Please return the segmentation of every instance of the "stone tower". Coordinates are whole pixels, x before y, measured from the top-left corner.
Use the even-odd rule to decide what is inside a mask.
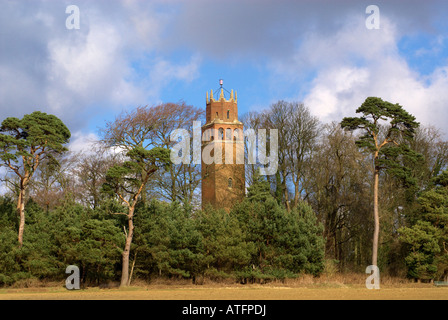
[[[218,209],[223,207],[228,213],[233,204],[243,200],[245,193],[244,141],[243,124],[238,119],[237,97],[236,92],[231,91],[229,99],[225,98],[222,80],[220,82],[221,86],[219,96],[214,97],[213,90],[206,97],[206,123],[202,128],[202,206],[203,208],[209,204]]]

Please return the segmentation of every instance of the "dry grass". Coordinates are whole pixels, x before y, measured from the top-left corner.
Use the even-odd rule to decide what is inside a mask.
[[[441,288],[428,284],[419,284],[419,287],[412,286],[388,287],[382,285],[380,290],[369,290],[359,284],[355,285],[347,285],[334,282],[318,282],[314,279],[304,279],[286,283],[281,282],[277,283],[273,282],[265,285],[242,285],[238,284],[229,286],[222,283],[217,283],[201,286],[184,283],[166,285],[158,284],[109,289],[91,288],[70,291],[60,287],[50,288],[0,289],[0,300],[239,300],[353,300],[448,300],[448,288]]]
[[[368,290],[365,286],[367,275],[360,273],[333,273],[315,277],[308,275],[303,275],[295,279],[288,279],[284,281],[272,281],[265,284],[241,284],[229,279],[219,281],[203,280],[201,285],[193,284],[191,280],[157,278],[149,282],[135,279],[130,287],[123,288],[109,287],[91,287],[70,291],[65,289],[63,282],[39,282],[35,280],[18,284],[13,287],[0,289],[0,300],[26,300],[30,299],[47,300],[151,300],[288,300],[395,300],[448,300],[448,288],[440,288],[428,283],[416,283],[400,278],[385,276],[381,278],[381,290]]]
[[[368,275],[361,273],[341,273],[325,274],[325,273],[318,277],[305,274],[294,279],[276,280],[256,285],[268,287],[328,287],[347,287],[358,286],[365,287],[365,282]],[[148,281],[136,278],[132,282],[132,287],[138,287],[145,288],[149,287],[156,288],[165,288],[169,287],[178,288],[187,287],[192,288],[209,287],[213,288],[228,287],[247,287],[248,285],[238,283],[235,279],[231,278],[217,280],[213,280],[208,278],[199,278],[194,285],[191,279],[178,279],[158,278]],[[65,281],[44,281],[36,279],[24,279],[17,282],[11,286],[3,289],[47,288],[65,288]],[[382,286],[399,287],[414,287],[420,285],[407,279],[387,276],[380,277],[380,282]],[[105,289],[117,287],[118,282],[112,282],[101,284],[100,287]],[[99,287],[95,285],[86,286],[90,288]]]

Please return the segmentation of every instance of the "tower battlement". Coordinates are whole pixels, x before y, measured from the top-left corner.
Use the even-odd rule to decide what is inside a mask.
[[[208,90],[206,96],[206,123],[208,124],[213,122],[219,120],[223,122],[237,122],[238,120],[237,93],[231,90],[230,94],[230,98],[226,99],[224,94],[224,90],[222,87],[220,90],[219,98],[215,99],[212,89],[209,96]]]
[[[218,99],[215,99],[214,96],[213,90],[210,91],[210,98],[207,90],[206,97],[206,103],[209,104],[210,102],[214,102],[221,101],[223,98],[225,102],[229,102],[234,101],[236,104],[237,102],[237,93],[235,90],[235,95],[233,89],[231,90],[229,99],[226,99],[224,94],[224,90],[222,87],[220,90],[220,94]]]

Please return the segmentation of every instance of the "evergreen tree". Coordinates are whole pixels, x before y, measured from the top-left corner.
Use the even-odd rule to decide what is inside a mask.
[[[305,201],[299,201],[296,207],[289,213],[285,215],[286,222],[282,231],[279,236],[277,245],[279,253],[277,259],[281,266],[296,273],[303,272],[317,276],[323,271],[324,263],[325,242],[323,236],[323,225],[317,221],[317,217],[311,207]]]
[[[315,214],[309,205],[304,202],[300,201],[294,209],[289,212],[278,203],[271,194],[269,184],[264,177],[256,176],[253,184],[248,189],[248,197],[240,204],[235,206],[231,214],[236,215],[246,236],[246,241],[253,244],[255,250],[251,260],[252,268],[246,268],[242,278],[256,278],[263,279],[292,277],[302,272],[318,275],[323,270],[324,254],[324,240],[322,236],[323,230],[322,225],[318,223]]]
[[[201,233],[204,250],[205,261],[207,265],[205,272],[206,276],[215,277],[228,276],[235,271],[241,270],[242,268],[250,263],[251,256],[254,251],[253,243],[248,243],[238,220],[235,215],[226,213],[224,210],[216,210],[210,206],[203,211],[198,212],[195,218],[196,228]]]
[[[32,177],[41,162],[45,159],[54,159],[53,154],[59,154],[68,151],[64,144],[68,143],[71,135],[70,132],[61,120],[55,116],[37,111],[20,119],[13,117],[8,118],[3,121],[0,128],[0,159],[6,168],[18,176],[19,180],[19,193],[17,203],[17,210],[20,220],[18,234],[18,239],[19,247],[23,246],[23,236],[25,225],[25,195]]]
[[[418,201],[419,206],[415,216],[416,222],[410,227],[405,227],[400,229],[400,239],[410,246],[410,253],[406,258],[406,262],[409,276],[415,279],[434,279],[435,277],[447,279],[448,275],[448,170],[446,170],[432,180],[434,187],[424,192],[419,196]]]
[[[437,271],[437,267],[435,261],[435,255],[441,251],[439,245],[440,231],[429,222],[420,220],[412,228],[402,228],[399,230],[401,235],[400,237],[402,241],[410,245],[411,252],[405,259],[406,264],[408,267],[408,273],[411,278],[428,280],[429,279],[433,279]]]
[[[121,164],[118,164],[109,169],[106,175],[106,182],[103,186],[103,191],[112,195],[116,195],[127,207],[127,213],[115,213],[126,216],[128,228],[126,232],[126,241],[122,256],[122,271],[121,286],[127,286],[130,284],[129,279],[129,258],[134,232],[134,214],[136,206],[151,176],[161,169],[166,167],[170,160],[170,153],[167,149],[156,147],[148,151],[142,147],[135,147],[126,153],[129,160]]]
[[[360,107],[356,111],[356,113],[362,113],[361,117],[347,117],[342,120],[341,127],[351,131],[361,129],[364,134],[356,141],[356,145],[360,148],[368,151],[373,155],[374,163],[373,204],[374,218],[374,231],[372,255],[372,264],[377,266],[379,232],[380,232],[378,199],[379,187],[379,174],[382,169],[386,169],[392,174],[400,178],[407,184],[415,183],[409,173],[409,169],[401,164],[398,159],[403,156],[417,162],[418,155],[409,148],[409,140],[413,137],[415,130],[419,125],[414,116],[405,111],[399,104],[393,104],[376,97],[368,97]],[[380,121],[390,121],[385,128]]]
[[[136,246],[135,250],[138,250],[140,258],[137,272],[144,274],[153,271],[159,276],[194,278],[202,273],[205,268],[206,262],[204,258],[202,237],[200,233],[196,228],[195,223],[191,217],[191,213],[189,209],[176,202],[168,204],[157,201],[152,201],[149,206],[142,206],[138,208],[136,218],[137,223],[136,234]]]

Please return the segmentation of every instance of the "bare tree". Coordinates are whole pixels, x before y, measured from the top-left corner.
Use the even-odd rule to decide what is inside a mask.
[[[48,211],[61,203],[65,197],[69,195],[73,198],[75,191],[75,183],[72,171],[78,161],[78,154],[68,152],[63,155],[56,155],[52,158],[44,159],[31,180],[29,194],[33,199],[33,200]]]
[[[354,143],[356,138],[352,132],[345,132],[338,123],[334,122],[323,126],[317,150],[313,155],[311,166],[311,171],[308,178],[309,190],[309,196],[308,200],[312,205],[324,227],[324,233],[326,240],[326,256],[339,260],[343,264],[348,254],[349,250],[344,251],[344,244],[347,248],[349,241],[355,240],[349,247],[357,256],[353,258],[361,261],[364,248],[360,245],[360,241],[367,233],[365,228],[365,213],[369,207],[370,203],[369,193],[371,186],[366,174],[370,169],[370,160],[361,154]]]
[[[119,153],[109,152],[111,151],[95,145],[90,151],[83,153],[78,156],[78,160],[72,171],[75,179],[76,191],[76,196],[81,203],[93,208],[97,208],[105,196],[101,193],[101,186],[105,183],[107,170],[114,165],[119,163],[123,159]]]
[[[290,136],[291,123],[290,118],[291,104],[285,101],[279,101],[270,106],[269,110],[264,113],[263,118],[264,118],[263,125],[266,128],[278,130],[278,174],[279,179],[276,192],[283,194],[283,201],[288,211],[291,209],[290,201],[290,197],[287,184],[288,179],[290,175],[290,171],[288,170],[289,160],[288,150],[290,142],[289,140]]]
[[[289,144],[287,145],[288,163],[288,169],[294,188],[294,194],[293,207],[297,206],[299,200],[304,191],[307,180],[307,173],[312,160],[312,155],[315,150],[317,139],[319,135],[319,121],[316,116],[312,116],[308,108],[302,103],[293,102],[289,106],[288,133],[288,140]]]
[[[152,147],[158,147],[169,149],[175,144],[175,141],[170,141],[170,135],[173,130],[183,128],[192,133],[193,121],[200,121],[203,116],[203,110],[186,104],[182,101],[178,103],[164,103],[151,107],[147,106],[143,107],[139,107],[129,112],[124,112],[113,121],[106,124],[106,128],[101,131],[102,141],[106,146],[120,148],[126,151],[129,151],[136,147],[141,147],[145,149]],[[180,200],[191,201],[200,182],[200,164],[192,164],[188,165],[182,164],[178,165],[170,164],[169,170],[164,173],[156,173],[146,187],[152,187],[151,194],[161,197],[170,201]],[[147,189],[141,194],[143,201],[146,201]]]

